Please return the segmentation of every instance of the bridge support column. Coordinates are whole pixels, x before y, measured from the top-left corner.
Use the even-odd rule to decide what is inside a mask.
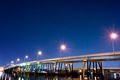
[[[35,69],[36,74],[37,72],[37,64],[36,62]]]
[[[49,63],[48,65],[48,74],[49,72]]]
[[[42,66],[41,71],[43,71],[45,66],[43,63],[43,68]]]
[[[98,74],[97,73],[97,62],[95,62],[96,64],[96,79]]]
[[[72,64],[72,75],[73,73],[73,62]]]
[[[96,80],[98,78],[98,75],[99,75],[100,80],[105,80],[103,79],[104,78],[102,73],[102,62],[98,61],[97,62],[93,61],[93,70],[92,71],[93,71],[93,79],[95,79],[96,76]],[[90,72],[91,70],[90,69],[91,69],[91,61],[87,61],[87,78],[88,78],[88,80],[89,80],[89,75],[90,75]],[[100,67],[100,70],[98,70],[98,67]],[[83,76],[83,79],[84,79],[84,76]],[[84,66],[84,63],[83,66]],[[84,70],[83,73],[84,73]],[[84,69],[84,68],[83,69]],[[98,72],[99,71],[99,72]],[[83,74],[84,75],[84,74]]]
[[[52,73],[51,68],[51,63],[50,66],[50,73]]]
[[[61,68],[60,73],[61,75],[62,67],[63,63],[61,63]]]
[[[58,73],[60,73],[60,62],[58,68]]]
[[[26,67],[25,72],[28,72],[28,70],[30,66],[26,64]]]
[[[71,71],[71,67],[70,62],[68,65],[68,69]]]
[[[89,76],[88,71],[89,67],[88,69],[89,64],[87,60],[87,79],[89,80]]]
[[[98,62],[99,67],[100,67],[101,79],[104,80],[103,74],[102,71],[102,62]]]
[[[40,72],[40,74],[43,68],[43,64],[41,64],[39,70]]]
[[[31,65],[31,72],[33,72],[34,67],[35,66]]]
[[[93,63],[93,79],[95,78],[95,74],[94,65],[94,61]]]
[[[28,65],[28,68],[27,70],[29,73],[30,69],[30,65]]]
[[[55,68],[55,72],[56,72],[57,64],[56,62]]]
[[[68,65],[65,63],[64,63],[66,74],[67,76]]]
[[[90,70],[91,64],[92,63],[87,61],[87,76],[88,80],[89,80]]]
[[[27,72],[27,63],[25,67],[25,72]]]
[[[83,60],[83,80],[85,77],[85,66],[86,60]]]
[[[54,63],[52,64],[53,70],[54,73]]]

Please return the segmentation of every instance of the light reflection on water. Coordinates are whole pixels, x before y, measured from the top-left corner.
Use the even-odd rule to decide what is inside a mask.
[[[23,75],[19,74],[21,75],[12,74],[14,75],[8,74],[7,74],[0,72],[0,80],[79,80],[81,79],[77,78],[63,77],[51,76],[47,77],[49,76],[33,76],[35,75],[31,76],[29,74],[25,75]]]
[[[33,76],[35,75],[30,76],[29,74],[23,75],[21,74],[17,75],[14,73],[13,75],[9,74],[7,74],[0,72],[0,80],[80,80],[80,78],[74,78],[68,77],[64,77],[50,76],[49,77],[47,76],[42,75],[44,76]],[[116,76],[119,77],[115,79],[113,74],[108,74],[110,75],[104,75],[104,80],[120,80],[120,76],[119,78],[120,75]]]

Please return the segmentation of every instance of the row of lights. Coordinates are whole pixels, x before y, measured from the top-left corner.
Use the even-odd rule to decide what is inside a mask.
[[[65,45],[61,45],[60,50],[64,50],[66,49],[66,46]],[[37,61],[38,59],[38,55],[42,55],[42,51],[39,51],[37,55]],[[25,59],[29,58],[28,57],[28,55],[26,55],[24,59],[24,61],[25,63]],[[17,57],[16,63],[16,65],[18,61],[20,61],[19,57],[18,59]],[[11,61],[11,65],[15,64],[14,63],[14,61]],[[61,51],[60,52],[60,58],[61,56]]]
[[[110,36],[111,40],[112,38],[112,43],[113,51],[114,53],[114,44],[113,40],[114,40],[118,37],[117,33],[111,33]],[[66,46],[65,45],[61,45],[60,50],[60,59],[61,57],[61,50],[65,50],[66,48]],[[38,55],[42,55],[42,52],[40,50],[37,55],[37,61],[38,59]],[[28,57],[28,55],[26,55],[24,59],[24,61],[25,63],[25,59],[29,58]],[[16,65],[18,60],[19,61],[20,61],[19,57],[16,61]],[[11,61],[11,64],[15,63],[13,62],[15,61]]]

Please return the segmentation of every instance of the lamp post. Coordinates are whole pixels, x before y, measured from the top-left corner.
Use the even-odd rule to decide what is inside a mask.
[[[61,57],[61,50],[65,50],[66,48],[66,46],[65,45],[61,45],[60,50],[60,59]]]
[[[16,63],[17,65],[17,61],[21,61],[19,60],[21,59],[17,58]]]
[[[113,54],[115,50],[114,49],[114,41],[117,37],[117,33],[113,33],[109,36],[111,37],[112,41],[113,52]]]
[[[12,65],[14,62],[15,61],[11,61]]]
[[[13,62],[12,60],[10,65],[14,65],[14,60]]]
[[[28,58],[27,54],[24,58],[24,63],[25,62],[25,58],[26,60]]]
[[[42,55],[42,52],[40,50],[37,55],[37,61],[38,59],[38,55]]]

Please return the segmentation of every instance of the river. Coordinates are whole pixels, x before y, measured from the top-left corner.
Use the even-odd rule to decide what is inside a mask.
[[[36,76],[27,74],[25,75],[20,74],[18,75],[14,73],[13,75],[4,73],[2,72],[0,72],[0,80],[80,80],[80,77],[77,78],[65,77],[51,76],[40,75]],[[119,78],[120,75],[110,74],[106,74],[108,75],[104,75],[104,80],[120,80],[120,76]]]

